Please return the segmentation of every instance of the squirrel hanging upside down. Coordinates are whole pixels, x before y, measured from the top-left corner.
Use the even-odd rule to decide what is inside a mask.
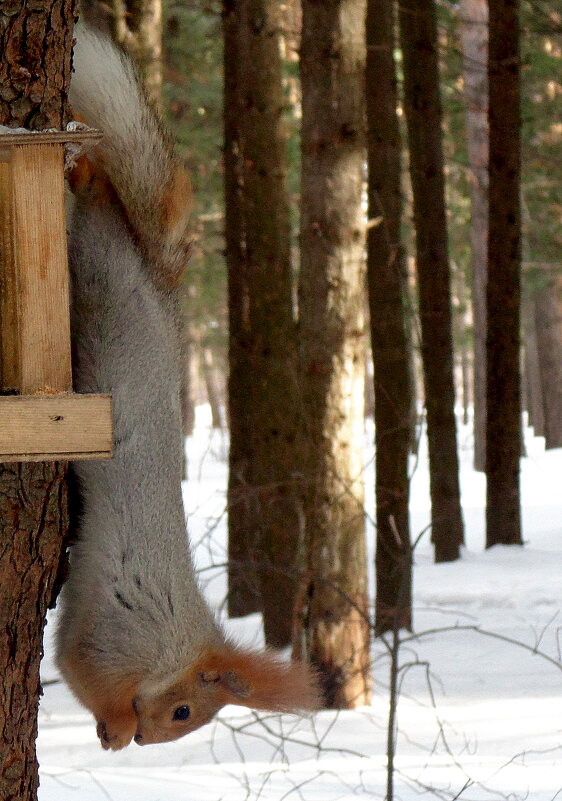
[[[180,418],[179,344],[175,297],[187,257],[190,184],[154,111],[147,102],[131,62],[105,37],[79,24],[70,99],[78,118],[105,134],[101,144],[78,161],[69,178],[75,198],[69,237],[75,389],[80,392],[112,392],[114,419],[114,457],[109,462],[84,461],[73,464],[80,488],[81,510],[76,541],[71,550],[69,576],[62,590],[57,637],[57,664],[75,696],[94,714],[102,747],[120,750],[134,740],[141,745],[174,740],[208,722],[223,705],[231,703],[272,711],[294,711],[318,708],[318,695],[314,676],[303,664],[286,663],[273,654],[242,651],[227,640],[198,587],[190,553],[181,494],[182,444]]]

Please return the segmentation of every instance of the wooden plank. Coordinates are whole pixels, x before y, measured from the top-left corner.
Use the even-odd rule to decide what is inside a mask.
[[[10,134],[4,133],[0,135],[0,161],[9,161],[12,156],[12,149],[14,145],[30,145],[75,143],[80,144],[87,148],[96,144],[103,138],[102,132],[94,129],[87,130],[67,131],[18,131]]]
[[[16,390],[20,387],[19,366],[19,343],[17,319],[17,274],[14,256],[14,246],[11,169],[9,165],[0,162],[0,342],[1,386],[6,390]]]
[[[21,462],[27,462],[80,461],[107,460],[111,459],[111,454],[107,452],[95,452],[90,452],[33,453],[25,454],[15,454],[11,455],[7,458],[2,458],[2,462],[8,463]]]
[[[111,458],[112,448],[112,429],[111,396],[100,394],[83,395],[64,393],[49,395],[21,396],[0,396],[0,462],[19,461],[46,461],[89,458]]]
[[[18,285],[17,305],[20,371],[20,392],[25,395],[40,391],[70,391],[72,387],[69,310],[69,288],[64,200],[63,146],[54,144],[39,144],[34,146],[17,145],[13,147],[11,162],[15,241],[15,257]]]

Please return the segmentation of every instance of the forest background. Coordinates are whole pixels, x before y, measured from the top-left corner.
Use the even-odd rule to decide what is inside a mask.
[[[422,431],[427,432],[430,470],[431,534],[436,562],[460,559],[464,537],[458,475],[457,412],[474,425],[475,465],[487,477],[486,544],[523,545],[520,521],[519,460],[523,452],[521,410],[549,449],[562,446],[562,362],[560,169],[562,20],[555,3],[465,0],[459,3],[364,0],[288,3],[251,0],[210,2],[84,4],[86,15],[107,29],[138,58],[147,90],[168,118],[185,155],[194,184],[194,248],[186,279],[184,425],[189,434],[196,406],[208,398],[216,426],[229,426],[228,549],[228,611],[232,617],[262,612],[267,645],[292,647],[294,655],[312,661],[321,677],[325,706],[341,708],[369,703],[371,692],[370,645],[372,636],[412,628],[411,573],[417,539],[411,540],[408,507],[410,467]],[[376,493],[376,599],[368,596],[363,493]],[[363,487],[362,435],[366,413],[375,417],[375,487]],[[61,471],[52,480],[40,477],[61,510]],[[2,122],[20,122],[5,96]],[[17,485],[25,474],[4,471],[3,481]]]
[[[422,420],[427,413],[431,472],[432,534],[437,562],[458,558],[463,538],[455,459],[454,411],[474,424],[475,468],[484,471],[486,447],[494,449],[488,464],[487,543],[522,543],[517,498],[521,410],[549,449],[562,446],[562,286],[560,252],[562,234],[560,157],[562,94],[559,78],[562,30],[559,10],[549,2],[521,2],[519,16],[520,87],[511,119],[499,104],[510,93],[502,77],[488,116],[489,79],[487,4],[478,0],[464,2],[348,4],[348,19],[367,17],[366,108],[369,171],[363,156],[361,212],[370,250],[361,250],[370,286],[362,302],[366,318],[371,312],[371,344],[351,357],[365,362],[353,379],[364,387],[365,411],[377,421],[377,587],[375,632],[410,624],[410,540],[407,509],[408,452],[415,453]],[[273,513],[263,513],[262,488],[294,479],[294,465],[282,476],[267,467],[237,482],[241,464],[260,462],[259,447],[279,455],[265,433],[249,449],[250,429],[279,425],[279,411],[249,406],[252,389],[269,368],[247,354],[263,334],[237,330],[236,291],[232,275],[246,258],[250,287],[247,302],[274,332],[264,336],[274,360],[286,362],[291,339],[288,332],[298,310],[296,362],[269,372],[269,383],[282,382],[272,393],[291,420],[307,407],[307,437],[311,434],[310,415],[321,417],[303,372],[313,328],[328,327],[327,319],[313,321],[306,299],[322,303],[310,272],[320,269],[318,254],[310,251],[306,208],[313,207],[315,194],[330,192],[318,177],[323,167],[310,166],[319,137],[329,142],[331,133],[311,131],[304,95],[322,84],[318,74],[309,78],[309,38],[329,37],[317,17],[307,35],[307,5],[294,3],[247,4],[237,17],[229,12],[238,4],[191,3],[164,8],[164,96],[171,123],[184,147],[195,185],[195,246],[189,272],[186,306],[186,434],[190,429],[194,406],[208,398],[216,425],[225,427],[228,391],[231,414],[246,420],[232,431],[230,465],[230,613],[262,610],[269,644],[284,645],[294,638],[271,563],[290,560],[265,540],[261,526],[279,540],[289,521],[297,528],[298,515],[277,497]],[[241,66],[235,77],[228,49],[228,18],[241,47],[250,52],[247,36],[239,30],[266,14],[280,50],[282,95],[264,132],[270,153],[274,134],[279,137],[277,171],[285,172],[290,232],[290,323],[272,316],[288,284],[265,247],[270,281],[286,281],[280,295],[259,286],[250,264],[260,240],[242,242],[243,261],[231,262],[237,239],[228,239],[228,209],[233,207],[228,158],[229,135],[250,168],[234,177],[239,199],[254,190],[247,173],[263,169],[258,148],[240,124],[228,122],[229,81],[221,94],[224,69],[243,92],[243,111],[253,104],[251,83],[260,67]],[[508,237],[499,232],[499,256],[490,255],[486,229],[506,210],[509,192],[499,175],[493,209],[488,209],[488,125],[495,125],[499,160],[506,159],[512,131],[516,133],[517,197],[521,215],[515,258],[509,255]],[[353,487],[359,461],[331,452],[332,470],[340,481],[323,493],[361,497],[362,488]],[[304,524],[305,575],[324,571],[324,584],[334,581],[337,543],[321,570],[313,536]],[[238,544],[252,527],[255,598],[241,597],[233,565],[248,565],[249,552]],[[344,664],[346,644],[317,645],[307,601],[308,657],[320,664],[333,663],[330,648],[339,651],[338,664]],[[336,583],[362,616],[368,608],[361,580],[338,574]],[[493,364],[494,332],[486,334],[486,315],[501,315],[489,325],[504,334],[511,325],[512,351]],[[393,292],[399,293],[405,325],[382,322]],[[332,703],[347,705],[369,697],[368,681]],[[413,164],[413,151],[434,147],[438,161]],[[297,582],[297,620],[303,617],[302,597],[313,595],[312,585]],[[375,262],[377,251],[400,279],[398,289]],[[362,314],[350,306],[342,313],[356,315],[347,328],[367,331]],[[486,271],[489,258],[499,278],[487,297]],[[392,47],[394,76],[376,56]],[[245,386],[228,385],[228,371],[245,373]],[[355,578],[362,573],[360,544],[353,552]],[[345,15],[342,4],[325,4],[325,15]],[[500,386],[507,359],[512,361],[511,384]],[[362,537],[362,531],[337,533],[340,542]],[[245,515],[239,515],[240,497],[251,487]],[[438,83],[427,85],[415,71],[418,65]],[[300,367],[298,399],[288,389]],[[325,437],[351,438],[336,425]],[[444,187],[431,189],[434,172],[441,172]],[[415,131],[438,133],[433,142],[416,136]],[[261,216],[254,227],[271,237]],[[326,115],[312,99],[310,115]],[[250,199],[248,217],[256,212],[256,200]],[[339,608],[337,618],[342,621],[350,611]],[[485,431],[486,406],[493,418]],[[308,479],[319,467],[308,462]],[[316,431],[310,439],[321,443],[323,433]],[[416,197],[415,175],[423,175]],[[225,181],[227,245],[225,269]],[[434,228],[419,232],[427,219]],[[272,517],[282,520],[275,533]],[[353,507],[342,515],[356,518]],[[282,125],[270,123],[280,113]],[[269,613],[267,595],[275,600]],[[365,675],[365,663],[354,670]],[[242,148],[256,148],[244,157]],[[500,318],[505,308],[511,321]]]

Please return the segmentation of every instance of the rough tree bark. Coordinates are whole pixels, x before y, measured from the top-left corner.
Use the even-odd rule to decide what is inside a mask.
[[[461,46],[463,59],[462,67],[468,158],[471,175],[470,180],[471,222],[470,230],[471,252],[473,326],[474,333],[474,395],[474,468],[480,471],[485,471],[486,380],[486,297],[488,218],[488,78],[487,73],[488,41],[488,0],[461,0],[459,6]]]
[[[281,73],[280,36],[280,5],[272,0],[239,0],[237,7],[238,142],[242,185],[239,194],[242,248],[246,281],[247,315],[246,364],[250,391],[240,412],[250,420],[251,458],[247,466],[246,504],[250,510],[246,533],[258,579],[267,645],[279,647],[291,642],[293,605],[296,583],[296,553],[300,524],[300,498],[295,473],[295,447],[297,432],[295,322],[293,313],[289,209],[286,181],[286,161]]]
[[[498,544],[522,544],[519,475],[519,462],[521,451],[521,407],[519,378],[521,227],[520,202],[520,73],[518,0],[490,0],[489,7],[489,215],[487,303],[487,395],[486,456],[487,491],[486,508],[486,547]]]
[[[304,559],[306,566],[297,604],[294,653],[315,665],[323,682],[327,707],[353,707],[370,699],[369,642],[361,446],[363,421],[364,322],[361,201],[364,136],[365,0],[304,0],[301,63],[303,112],[302,136],[301,264],[299,290],[301,388],[304,417],[304,457],[302,463],[305,486],[305,528]]]
[[[239,89],[241,93],[243,177],[242,212],[245,236],[251,339],[253,458],[250,468],[252,500],[252,534],[256,551],[266,643],[277,648],[291,643],[293,606],[296,586],[296,553],[300,523],[300,499],[295,473],[295,446],[297,433],[295,323],[293,308],[289,205],[286,177],[286,140],[283,118],[284,99],[282,86],[280,45],[281,23],[279,3],[274,0],[239,0],[240,12]]]
[[[54,588],[62,557],[67,524],[65,464],[38,463],[1,465],[0,470],[0,654],[0,796],[4,801],[29,801],[37,797],[38,773],[35,745],[40,688],[39,667],[46,610],[54,598]],[[30,2],[4,4],[0,9],[0,86],[0,123],[32,129],[63,128],[67,121],[66,97],[71,73],[71,51],[73,28],[77,13],[76,0],[55,0],[39,4]]]
[[[377,529],[375,630],[377,634],[403,627],[411,628],[411,561],[410,556],[408,455],[410,446],[411,410],[408,344],[406,339],[402,270],[403,250],[400,237],[402,207],[401,186],[401,144],[397,111],[397,89],[394,58],[393,0],[367,0],[367,98],[369,183],[368,187],[369,217],[367,266],[371,333],[374,369],[376,461],[376,523]]]
[[[239,31],[238,0],[224,0],[222,6],[224,49],[224,134],[225,238],[228,281],[229,335],[229,355],[228,395],[230,439],[229,458],[228,500],[228,612],[231,617],[243,616],[261,610],[261,604],[257,577],[252,563],[248,538],[251,522],[249,503],[249,468],[252,461],[251,418],[246,407],[253,391],[250,360],[249,288],[245,258],[245,239],[242,218],[241,198],[243,187],[240,102],[238,93]]]
[[[555,276],[549,280],[543,288],[536,293],[534,300],[538,358],[541,380],[544,416],[544,427],[545,445],[547,449],[562,447],[562,276]]]
[[[442,118],[439,83],[436,8],[433,0],[399,0],[400,35],[404,76],[404,107],[407,124],[410,159],[410,172],[413,192],[422,351],[430,469],[432,539],[435,546],[435,560],[440,562],[458,559],[463,539],[463,526],[460,497],[456,428],[454,409],[453,347],[452,340],[450,275],[448,253],[441,123]]]

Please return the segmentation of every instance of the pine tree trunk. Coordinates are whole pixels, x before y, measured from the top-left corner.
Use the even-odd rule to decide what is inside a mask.
[[[486,383],[486,297],[488,218],[488,87],[487,64],[488,38],[488,0],[461,0],[459,5],[461,45],[463,57],[462,69],[464,92],[466,136],[470,171],[471,228],[470,226],[474,342],[474,468],[480,471],[485,471]]]
[[[31,801],[37,797],[38,773],[35,745],[40,687],[39,668],[46,611],[54,598],[67,529],[65,464],[37,463],[0,465],[0,667],[0,798],[4,801]],[[2,88],[0,103],[0,124],[34,129],[63,128],[68,118],[65,106],[71,71],[71,51],[73,27],[77,12],[75,0],[58,0],[48,3],[21,3],[18,13],[9,13],[0,7],[0,84]]]
[[[284,98],[282,89],[280,44],[281,22],[279,4],[274,0],[239,0],[241,15],[239,68],[242,109],[242,143],[244,182],[242,202],[248,276],[251,341],[253,459],[250,469],[253,507],[252,530],[256,551],[266,643],[277,648],[291,643],[293,606],[296,587],[296,554],[300,523],[300,498],[295,480],[295,445],[297,433],[295,323],[293,311],[292,275],[290,248],[289,200],[286,179],[286,139],[283,121]]]
[[[519,359],[521,232],[520,209],[520,71],[518,0],[489,0],[489,11],[489,215],[487,305],[487,411],[486,458],[487,492],[486,522],[487,528],[486,547],[498,544],[522,544],[519,478],[519,462],[521,451],[521,429]]]
[[[400,34],[404,74],[404,107],[407,124],[410,155],[410,172],[413,191],[422,351],[429,450],[432,534],[437,562],[458,559],[463,539],[463,525],[460,501],[459,474],[454,406],[455,402],[453,367],[450,274],[448,256],[441,126],[436,15],[434,0],[399,0]]]
[[[249,314],[249,294],[241,200],[243,189],[241,134],[242,110],[238,93],[239,33],[238,0],[224,0],[222,8],[224,47],[224,131],[225,145],[224,156],[226,260],[228,276],[229,346],[228,402],[230,439],[228,493],[228,613],[232,618],[260,611],[261,605],[257,578],[253,564],[248,538],[251,522],[249,482],[249,471],[252,460],[252,422],[248,407],[252,391],[251,352]]]
[[[545,445],[547,449],[562,447],[562,277],[558,276],[552,279],[535,295],[535,319],[544,414],[544,427]]]
[[[369,640],[362,474],[364,330],[361,195],[364,152],[365,0],[327,0],[322,3],[304,0],[301,65],[303,111],[302,142],[301,268],[299,289],[301,390],[304,417],[302,470],[305,484],[305,527],[304,558],[306,569],[298,597],[294,649],[296,655],[311,662],[318,670],[323,683],[326,706],[344,708],[366,703],[370,699]]]
[[[466,287],[465,285],[466,277],[463,270],[458,270],[456,278],[457,297],[459,308],[456,317],[456,322],[459,342],[462,391],[463,425],[468,425],[469,421],[469,414],[471,403],[471,355],[469,351],[468,336],[469,323],[466,296]]]
[[[207,397],[211,410],[211,423],[213,429],[223,429],[222,396],[218,372],[214,362],[212,350],[208,347],[204,347],[202,355],[203,368]]]
[[[31,801],[37,797],[38,767],[35,750],[38,708],[41,691],[39,670],[46,611],[52,602],[67,526],[65,464],[38,463],[17,465],[3,465],[0,475],[0,536],[2,555],[0,563],[0,668],[2,679],[0,691],[0,797],[5,801]]]
[[[195,409],[196,405],[195,390],[195,383],[193,379],[193,372],[195,344],[188,331],[189,325],[188,321],[184,317],[183,326],[183,330],[184,334],[182,343],[181,364],[182,379],[181,384],[182,424],[182,432],[184,437],[193,435],[195,424]]]
[[[375,629],[377,634],[403,627],[411,628],[411,565],[408,503],[409,499],[408,463],[411,423],[409,358],[405,328],[405,312],[403,298],[400,231],[402,210],[401,193],[401,145],[397,112],[397,91],[394,58],[393,0],[368,0],[367,21],[367,102],[369,183],[368,277],[371,335],[374,365],[376,461],[376,606]]]
[[[300,524],[300,497],[295,475],[295,444],[297,435],[295,322],[293,313],[289,207],[286,179],[286,162],[281,72],[279,4],[273,0],[239,0],[237,7],[237,63],[239,118],[238,124],[242,188],[239,196],[247,304],[247,367],[249,371],[250,391],[242,413],[248,417],[251,430],[251,457],[247,469],[246,502],[250,512],[246,535],[249,539],[250,557],[256,565],[267,645],[280,647],[291,642],[293,604],[296,585],[296,553]]]
[[[534,300],[529,291],[522,291],[522,318],[524,337],[524,378],[525,392],[524,396],[527,405],[528,419],[528,425],[533,427],[535,436],[544,436],[544,413],[536,328],[535,321],[535,307]]]

